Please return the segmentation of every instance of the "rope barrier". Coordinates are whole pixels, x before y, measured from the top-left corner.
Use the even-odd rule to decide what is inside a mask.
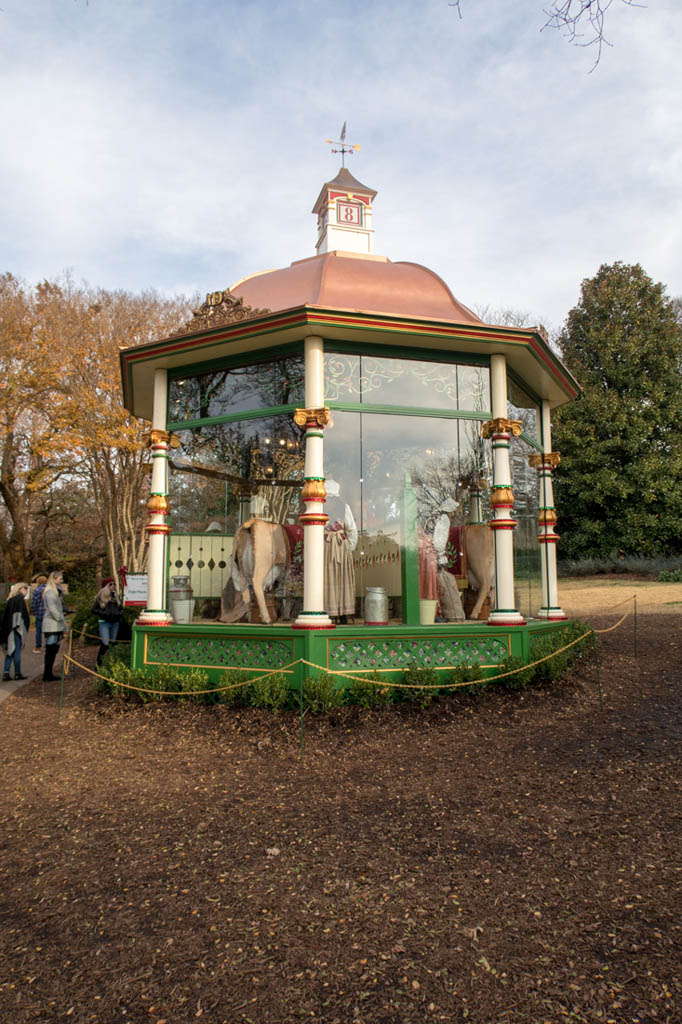
[[[87,633],[84,631],[79,632],[79,640],[81,640],[85,637],[91,638],[96,640],[101,641],[101,638],[98,633],[97,635]],[[133,642],[129,640],[117,640],[112,643],[121,644],[125,644],[129,645]]]
[[[170,691],[151,688],[137,687],[130,684],[124,683],[98,673],[65,654],[63,660],[72,664],[94,677],[113,687],[119,687],[137,692],[149,693],[161,696],[174,696],[201,695],[229,691],[247,686],[276,674],[292,674],[293,668],[298,662],[293,662],[286,666],[263,673],[248,680],[211,689],[183,691],[174,690]]]
[[[619,628],[633,611],[629,610],[613,625],[603,629],[588,628],[583,634],[546,656],[513,669],[490,676],[455,683],[415,684],[370,679],[367,675],[341,670],[334,670],[301,658],[279,668],[267,671],[237,683],[201,690],[161,690],[149,687],[141,687],[118,681],[94,671],[72,657],[72,631],[69,637],[69,653],[64,655],[64,673],[68,675],[69,665],[73,664],[86,673],[112,687],[117,687],[131,691],[159,696],[200,696],[226,692],[246,687],[277,674],[291,675],[297,665],[305,665],[328,675],[354,682],[362,681],[376,687],[412,690],[453,690],[478,685],[483,685],[519,674],[546,662],[570,649],[591,636],[596,646],[596,634],[605,634]],[[612,607],[609,612],[633,600],[636,608],[636,594]],[[458,670],[462,665],[441,666],[441,672]]]
[[[364,681],[377,686],[405,689],[428,690],[438,690],[455,689],[475,685],[480,685],[518,674],[545,662],[569,649],[583,640],[593,632],[589,630],[579,637],[545,657],[506,672],[462,682],[454,683],[422,684],[411,684],[372,680],[362,675],[346,673],[340,670],[330,670],[300,658],[300,663],[316,668],[329,674],[356,681]],[[463,666],[445,666],[439,671],[452,671]]]
[[[491,676],[455,683],[421,684],[409,684],[369,679],[365,676],[343,672],[342,670],[329,670],[324,666],[302,659],[298,659],[280,668],[268,671],[238,683],[202,690],[180,691],[174,690],[170,691],[136,686],[121,682],[96,672],[79,662],[68,654],[64,654],[64,661],[74,665],[94,677],[113,687],[119,687],[136,692],[154,694],[158,696],[198,696],[224,692],[244,687],[277,674],[292,674],[295,667],[300,664],[314,668],[326,674],[348,679],[352,681],[363,681],[378,687],[423,690],[451,690],[473,685],[481,685],[525,671],[553,658],[579,643],[592,633],[589,629],[584,634],[545,657],[511,670]],[[463,666],[445,666],[439,671],[451,671]]]
[[[608,633],[614,630],[620,626],[633,612],[630,610],[624,614],[618,622],[608,628],[600,629],[593,628],[593,632],[597,634],[603,634]]]

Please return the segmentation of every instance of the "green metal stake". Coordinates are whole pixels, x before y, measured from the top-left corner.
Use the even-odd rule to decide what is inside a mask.
[[[597,638],[596,633],[593,632],[592,636],[593,638],[593,642],[598,689],[599,693],[600,707],[603,711],[603,696],[600,675],[600,669]]]
[[[638,627],[637,604],[637,596],[635,593],[634,598],[634,654],[635,658],[638,658]]]
[[[301,678],[299,682],[299,699],[300,721],[300,760],[303,761],[304,757],[304,736],[303,713],[303,679]]]
[[[61,674],[60,693],[59,697],[58,712],[58,725],[60,721],[62,707],[63,703],[64,680],[65,674],[65,664],[64,659],[62,659]]]

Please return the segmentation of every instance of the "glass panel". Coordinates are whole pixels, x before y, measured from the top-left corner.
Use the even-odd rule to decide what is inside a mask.
[[[424,417],[409,417],[334,411],[332,425],[325,430],[325,465],[329,495],[326,509],[332,521],[343,521],[347,504],[358,529],[358,542],[354,558],[356,595],[358,599],[358,614],[362,616],[367,587],[384,587],[389,599],[389,614],[392,621],[402,621],[401,547],[403,531],[406,475],[414,488],[417,508],[417,528],[423,535],[423,548],[429,548],[437,522],[445,510],[453,527],[489,514],[487,490],[490,475],[489,448],[479,437],[480,422]]]
[[[535,450],[521,439],[515,438],[511,442],[510,456],[514,498],[514,517],[517,523],[514,533],[514,566],[517,608],[526,617],[533,617],[542,605],[540,547],[538,540],[539,482],[537,469],[530,467],[528,458]]]
[[[304,369],[302,355],[227,369],[218,370],[182,379],[171,380],[169,384],[169,421],[174,422],[212,417],[284,405],[302,403],[304,391]]]
[[[325,352],[324,359],[325,395],[326,401],[336,401],[359,402],[361,393],[360,388],[360,356]]]
[[[487,412],[491,409],[490,386],[490,376],[488,367],[478,366],[458,365],[458,383],[459,409],[478,412]]]
[[[325,353],[326,400],[420,408],[482,411],[490,409],[489,372],[487,367],[430,361]]]
[[[302,593],[302,534],[297,522],[304,471],[304,432],[294,424],[291,414],[233,423],[214,425],[178,432],[182,446],[171,454],[170,495],[171,507],[170,576],[187,575],[195,597],[195,618],[216,618],[220,613],[220,600],[223,593],[223,608],[229,613],[238,608],[238,596],[231,582],[230,561],[235,534],[240,524],[252,517],[291,527],[290,533],[275,532],[264,541],[274,577],[272,589],[267,587],[271,619],[290,620],[300,612]],[[256,614],[254,606],[244,612],[253,622]],[[293,571],[285,572],[293,551],[294,555]]]
[[[523,430],[527,435],[537,441],[540,441],[540,430],[539,425],[540,421],[538,404],[508,376],[508,415],[510,419],[516,419],[521,421]]]

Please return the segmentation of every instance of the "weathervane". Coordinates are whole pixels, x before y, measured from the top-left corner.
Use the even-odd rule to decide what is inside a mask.
[[[344,121],[340,136],[340,141],[335,141],[330,139],[324,140],[329,144],[333,146],[339,146],[339,149],[332,148],[331,152],[335,154],[339,152],[342,156],[342,167],[345,167],[345,155],[347,154],[351,155],[360,149],[360,145],[346,145],[346,122]]]

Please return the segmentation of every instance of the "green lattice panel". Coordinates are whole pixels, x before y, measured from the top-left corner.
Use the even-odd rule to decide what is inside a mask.
[[[202,636],[197,637],[149,634],[145,661],[149,664],[154,663],[209,667],[255,668],[274,669],[282,667],[294,660],[292,644],[283,641],[254,638],[243,639]]]
[[[547,628],[537,632],[531,632],[529,635],[529,647],[531,659],[534,657],[537,649],[549,636],[555,637],[557,633],[565,631],[566,625],[560,625],[559,627]]]
[[[328,642],[329,667],[338,670],[349,669],[402,669],[414,662],[436,668],[465,664],[496,665],[504,660],[508,653],[507,638],[484,636],[457,639],[450,637],[374,639],[370,640],[351,639]]]

